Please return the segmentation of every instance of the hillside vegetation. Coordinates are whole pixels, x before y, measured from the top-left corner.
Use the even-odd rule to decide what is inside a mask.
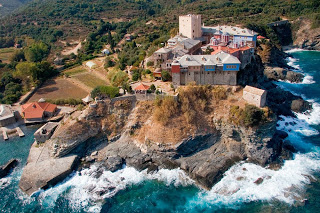
[[[174,23],[177,27],[177,19],[180,14],[192,13],[201,14],[206,25],[221,24],[239,24],[256,25],[260,26],[284,18],[294,19],[301,16],[314,20],[314,28],[319,24],[320,4],[318,0],[299,0],[295,1],[289,0],[186,0],[175,0],[171,1],[167,0],[111,0],[107,1],[101,0],[49,0],[45,1],[37,1],[28,5],[24,10],[20,11],[13,15],[1,20],[0,37],[12,37],[24,35],[28,35],[34,38],[54,42],[60,37],[64,38],[83,36],[96,28],[97,24],[95,21],[102,19],[106,21],[113,22],[129,21],[136,20],[134,23],[135,27],[128,28],[128,31],[132,31],[150,19],[155,19],[158,24],[153,26],[155,31],[158,28],[167,28],[168,23]]]
[[[0,0],[0,18],[5,16],[9,14],[20,7],[33,0]]]

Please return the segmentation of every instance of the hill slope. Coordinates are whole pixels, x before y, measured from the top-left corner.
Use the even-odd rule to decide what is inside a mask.
[[[0,18],[5,16],[9,14],[20,7],[29,2],[33,0],[0,0]]]

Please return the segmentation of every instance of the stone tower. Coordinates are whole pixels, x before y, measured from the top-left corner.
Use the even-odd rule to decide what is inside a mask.
[[[202,36],[201,23],[201,15],[199,15],[187,14],[189,15],[179,16],[179,34],[186,37],[193,39],[198,38]]]

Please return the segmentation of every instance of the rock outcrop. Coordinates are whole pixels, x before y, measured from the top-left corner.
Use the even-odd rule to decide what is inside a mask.
[[[46,189],[52,186],[65,179],[68,175],[72,173],[73,169],[77,162],[77,155],[71,155],[60,158],[54,158],[50,155],[49,144],[43,144],[43,146],[38,146],[36,142],[31,147],[26,166],[24,167],[22,175],[19,184],[19,186],[26,194],[31,195],[40,189]]]
[[[18,160],[16,159],[11,159],[11,160],[6,163],[8,164],[3,165],[5,166],[0,167],[0,178],[2,178],[8,175],[12,169],[13,169],[17,166],[18,162]]]
[[[273,80],[278,80],[287,81],[295,83],[299,83],[303,81],[304,75],[303,74],[292,71],[285,68],[277,67],[271,67],[267,66],[264,71],[264,74],[268,79]]]
[[[264,166],[273,162],[281,163],[282,158],[290,157],[290,152],[282,147],[283,133],[276,130],[275,126],[275,122],[270,122],[262,126],[258,129],[249,129],[242,127],[238,127],[225,123],[215,122],[216,126],[214,133],[190,137],[173,147],[166,147],[154,144],[146,145],[142,145],[132,140],[130,136],[125,134],[117,141],[108,145],[103,151],[107,165],[110,157],[123,160],[128,166],[132,166],[139,170],[147,169],[151,171],[161,168],[168,168],[170,169],[180,167],[192,178],[205,188],[209,188],[221,178],[224,172],[234,164],[240,161],[245,160]]]
[[[300,48],[310,50],[320,50],[320,28],[313,28],[312,26],[312,22],[309,20],[301,18],[297,19],[294,24],[298,26],[298,30],[293,34],[294,40],[293,45],[298,48]]]

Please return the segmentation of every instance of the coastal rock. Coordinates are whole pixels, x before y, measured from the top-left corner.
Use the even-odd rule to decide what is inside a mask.
[[[66,178],[70,174],[72,173],[74,167],[77,162],[77,156],[75,155],[66,156],[61,158],[54,158],[50,155],[50,151],[48,148],[48,140],[44,145],[44,147],[37,146],[36,142],[32,145],[27,162],[26,166],[24,168],[19,184],[20,189],[29,195],[30,195],[39,190],[40,189],[46,189],[56,184]]]
[[[289,69],[278,67],[269,67],[269,66],[265,68],[264,73],[264,74],[268,79],[273,80],[280,80],[287,81],[291,82],[298,83],[302,82],[304,76],[300,73],[288,70]]]
[[[106,169],[112,171],[110,172],[114,172],[122,168],[122,166],[124,162],[124,160],[120,157],[116,156],[118,157],[109,157],[105,160],[104,165]]]
[[[118,156],[125,159],[126,164],[140,170],[146,169],[151,170],[162,168],[172,169],[180,167],[182,169],[199,184],[206,188],[210,188],[222,178],[224,172],[236,163],[242,160],[247,160],[263,166],[275,161],[283,153],[282,141],[287,135],[284,133],[276,130],[276,122],[275,120],[264,125],[257,129],[250,129],[243,127],[239,127],[224,123],[215,123],[216,129],[213,133],[196,135],[192,137],[187,138],[173,148],[163,148],[152,146],[141,149],[129,136],[124,134],[121,138],[113,143],[109,144],[100,152],[105,153],[107,161],[109,156]]]
[[[1,167],[0,168],[0,178],[2,178],[8,175],[12,169],[16,167],[18,163],[18,160],[16,159],[10,159],[12,160],[8,161],[8,163]]]
[[[293,100],[291,104],[291,110],[298,113],[301,113],[312,109],[312,105],[308,102],[302,99],[295,99],[297,100]]]

